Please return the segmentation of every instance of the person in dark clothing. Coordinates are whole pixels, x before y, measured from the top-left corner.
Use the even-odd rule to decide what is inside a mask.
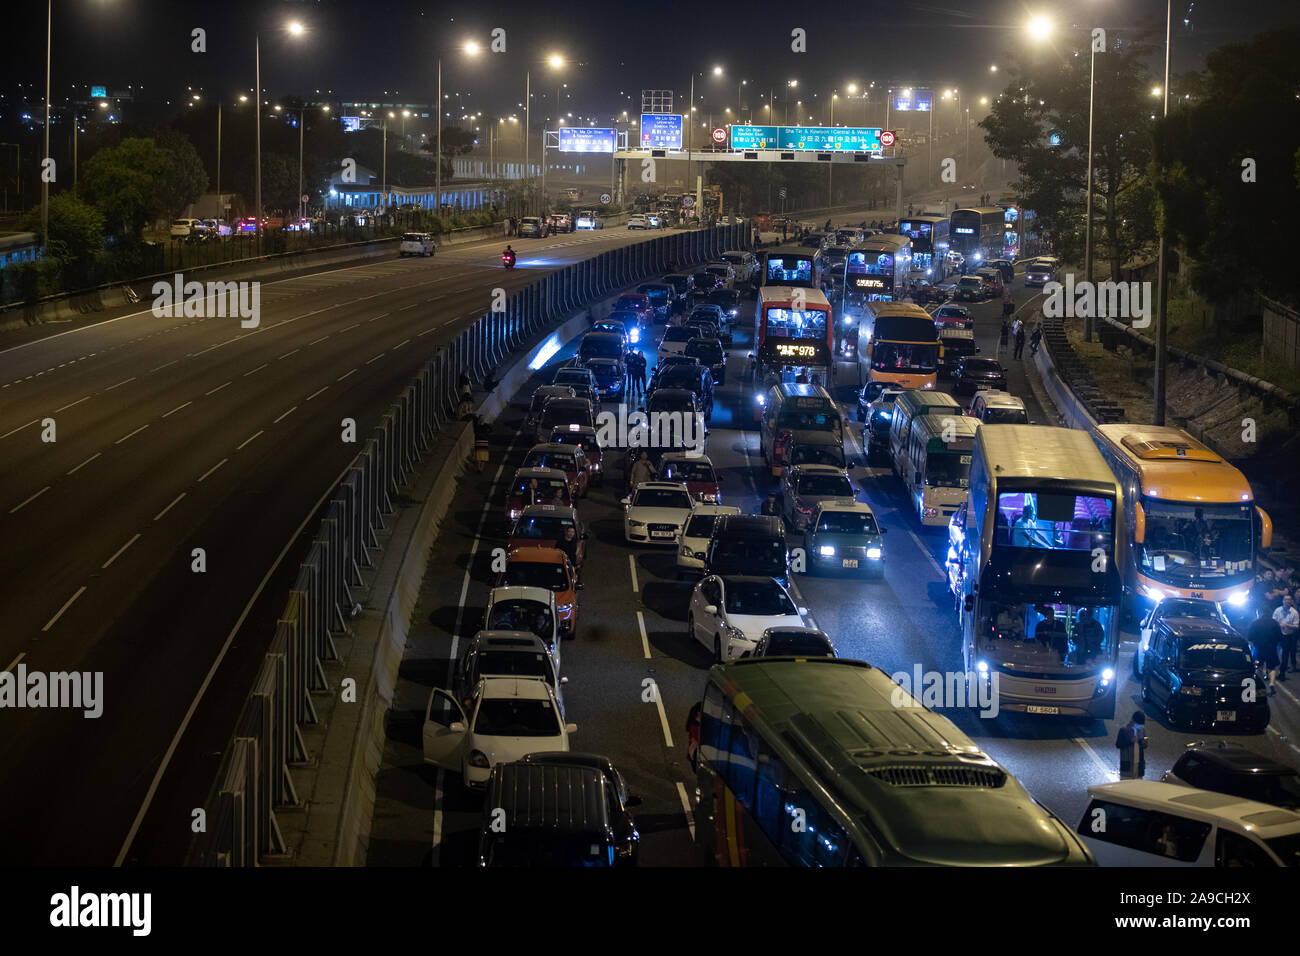
[[[788,238],[789,221],[789,219],[782,220],[782,242],[786,241]]]
[[[1030,339],[1031,354],[1036,355],[1042,338],[1042,330],[1041,325],[1035,327]]]
[[[1013,354],[1013,358],[1020,359],[1022,356],[1026,340],[1026,336],[1023,325],[1015,332],[1015,345]]]
[[[1005,352],[1008,346],[1010,334],[1010,323],[1008,319],[1004,317],[1001,327],[998,348],[998,354]]]
[[[765,516],[780,516],[780,510],[775,493],[768,495],[761,506],[760,513]]]
[[[564,530],[564,535],[557,543],[557,547],[565,554],[575,573],[577,583],[581,583],[581,568],[579,564],[577,551],[578,541],[575,528],[571,525],[567,525]]]
[[[828,218],[824,226],[824,231],[830,231],[832,227],[830,218]]]
[[[1129,723],[1120,728],[1116,740],[1116,746],[1119,751],[1120,779],[1141,779],[1145,774],[1145,752],[1148,742],[1144,727],[1146,715],[1141,711],[1137,711],[1133,715]]]
[[[645,379],[647,367],[647,361],[644,355],[637,350],[629,354],[628,364],[629,396],[637,394],[644,396],[645,390]]]

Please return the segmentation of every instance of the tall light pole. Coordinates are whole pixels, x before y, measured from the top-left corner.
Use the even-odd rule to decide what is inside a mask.
[[[435,124],[436,155],[435,188],[435,214],[440,216],[442,203],[441,182],[441,168],[443,155],[441,148],[441,131],[443,124],[442,95],[442,60],[440,55],[437,61],[437,82],[436,107],[434,112]],[[462,49],[465,54],[472,57],[477,56],[481,50],[480,44],[470,39],[463,44]]]
[[[541,207],[540,211],[544,214],[547,206],[546,191],[546,137],[544,128],[542,142],[541,198]],[[559,53],[552,53],[547,59],[547,65],[553,70],[557,71],[563,68],[565,64],[564,58]],[[557,121],[559,117],[559,87],[557,83],[556,92],[556,101]]]
[[[1159,235],[1157,276],[1158,296],[1156,323],[1156,349],[1154,375],[1153,424],[1164,425],[1166,409],[1167,355],[1167,287],[1168,283],[1167,240],[1164,228]],[[1168,116],[1170,73],[1172,0],[1167,0],[1166,23],[1166,43],[1163,88],[1163,116]]]
[[[50,111],[51,55],[52,0],[47,0],[47,28],[46,73],[44,113],[44,158],[48,159],[50,151],[49,140]],[[43,251],[48,239],[48,207],[49,185],[44,175],[42,175],[42,211],[41,242]]]
[[[260,64],[260,35],[262,31],[255,31],[255,87],[254,94],[256,129],[255,161],[256,165],[255,188],[255,230],[259,251],[261,247],[263,209],[262,204],[262,188],[261,139],[260,130],[262,119],[261,109]],[[299,21],[292,21],[286,25],[287,32],[293,36],[301,36],[305,30]]]

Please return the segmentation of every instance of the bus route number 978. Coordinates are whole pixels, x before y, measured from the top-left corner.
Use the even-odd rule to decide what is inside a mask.
[[[811,358],[816,356],[816,346],[809,345],[779,344],[777,347],[777,354],[782,357],[796,357]]]

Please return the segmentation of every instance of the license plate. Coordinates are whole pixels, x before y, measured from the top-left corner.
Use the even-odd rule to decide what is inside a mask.
[[[656,530],[651,532],[651,538],[673,538],[674,536],[671,531],[664,531]]]
[[[1033,714],[1054,715],[1060,714],[1059,707],[1055,706],[1037,705],[1027,705],[1026,709],[1027,713]]]
[[[1216,711],[1216,721],[1221,722],[1235,722],[1236,718],[1236,711]]]
[[[845,568],[858,568],[858,559],[843,558],[842,561],[842,566]]]

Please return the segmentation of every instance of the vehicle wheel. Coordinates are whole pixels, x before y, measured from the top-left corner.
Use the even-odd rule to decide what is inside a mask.
[[[723,659],[721,646],[720,635],[715,635],[714,642],[714,663],[722,663]]]

